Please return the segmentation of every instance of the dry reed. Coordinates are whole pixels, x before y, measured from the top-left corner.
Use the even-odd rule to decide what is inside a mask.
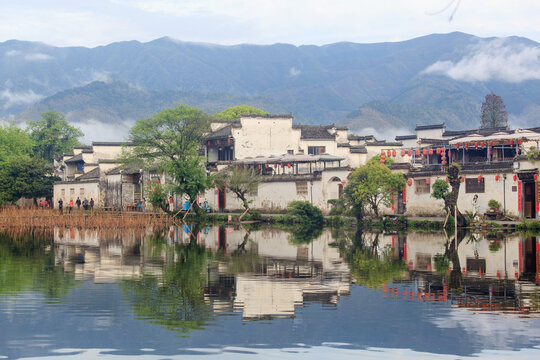
[[[110,230],[131,229],[161,228],[175,224],[173,219],[167,216],[161,216],[160,214],[146,213],[107,212],[99,211],[78,211],[74,210],[71,214],[65,213],[61,214],[56,210],[48,209],[4,208],[0,210],[0,228],[15,230],[15,229],[27,231],[46,230],[51,230],[56,227],[67,228],[89,229],[102,230],[106,229]]]

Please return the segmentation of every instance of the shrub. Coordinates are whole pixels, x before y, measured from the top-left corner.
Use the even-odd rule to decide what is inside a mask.
[[[288,214],[296,218],[295,222],[299,224],[310,226],[319,227],[323,225],[324,217],[323,219],[322,211],[307,201],[293,201],[288,204]]]

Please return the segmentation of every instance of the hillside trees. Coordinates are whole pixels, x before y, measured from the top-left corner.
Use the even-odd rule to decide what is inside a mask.
[[[265,115],[269,113],[265,111],[248,105],[238,105],[236,106],[230,107],[220,112],[215,114],[214,117],[216,120],[235,121],[240,120],[241,115]]]
[[[482,104],[481,111],[481,119],[480,128],[489,128],[504,127],[508,126],[508,114],[505,110],[505,105],[501,97],[494,94],[495,93],[491,93],[486,95],[485,100]]]
[[[130,150],[124,153],[124,162],[140,165],[149,170],[157,170],[166,174],[174,180],[170,190],[176,194],[184,194],[188,196],[191,203],[201,193],[211,186],[212,180],[206,173],[204,157],[199,153],[199,147],[203,138],[203,134],[210,128],[210,117],[205,113],[197,108],[179,104],[176,108],[168,108],[148,118],[138,120],[131,130],[129,137],[132,146]]]
[[[82,131],[70,125],[66,120],[63,114],[53,111],[48,111],[41,114],[43,120],[33,121],[28,123],[28,130],[31,137],[34,142],[34,151],[36,155],[48,162],[52,163],[54,155],[59,155],[65,152],[71,152],[74,146],[79,144],[78,138],[83,136]]]

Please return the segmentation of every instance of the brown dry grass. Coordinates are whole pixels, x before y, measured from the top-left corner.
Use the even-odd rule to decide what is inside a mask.
[[[57,210],[44,209],[4,208],[0,210],[0,228],[6,229],[32,231],[52,230],[56,227],[67,228],[89,229],[102,230],[141,229],[152,228],[156,229],[172,225],[174,220],[169,217],[157,214],[147,213],[128,213],[93,211],[74,211],[71,215],[65,212],[61,215]]]

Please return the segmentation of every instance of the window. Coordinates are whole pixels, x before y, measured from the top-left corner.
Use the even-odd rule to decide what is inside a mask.
[[[227,161],[234,160],[234,152],[232,147],[227,147],[221,148],[222,147],[218,148],[218,161]]]
[[[308,192],[307,181],[302,181],[300,182],[296,182],[296,191],[297,195],[302,195],[307,196],[308,194]]]
[[[325,146],[309,146],[308,149],[308,154],[315,155],[317,155],[325,153]]]
[[[84,196],[85,192],[85,189],[84,188],[80,188],[80,192],[79,190],[80,194],[80,196]]]
[[[74,188],[70,188],[70,195],[72,198],[75,194],[75,189]]]
[[[423,179],[416,179],[415,182],[415,193],[418,194],[429,194],[430,192],[430,184],[428,184],[425,178]]]
[[[484,193],[485,191],[485,185],[484,178],[481,178],[481,179],[480,183],[477,178],[471,178],[465,180],[465,187],[466,193]]]
[[[288,149],[287,152],[287,154],[292,155],[294,154],[294,150],[292,149]]]
[[[76,168],[77,166],[77,171],[80,172],[84,172],[84,163],[77,163]]]

